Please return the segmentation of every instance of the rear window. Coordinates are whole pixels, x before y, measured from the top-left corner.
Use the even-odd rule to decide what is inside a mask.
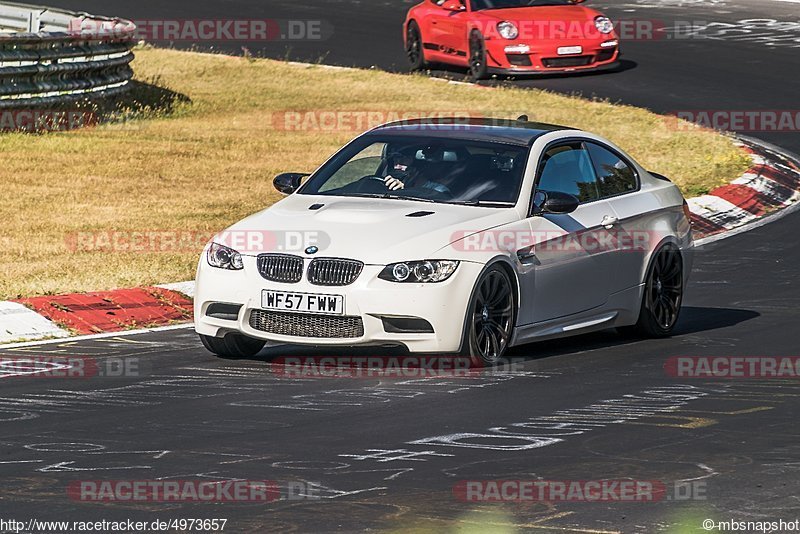
[[[586,145],[592,160],[598,180],[598,188],[601,199],[634,191],[638,189],[638,183],[636,173],[629,164],[613,152],[601,146],[588,141]]]

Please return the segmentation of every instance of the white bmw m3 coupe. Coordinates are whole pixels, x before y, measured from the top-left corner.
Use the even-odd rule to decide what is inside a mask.
[[[676,326],[691,265],[693,246],[688,208],[678,188],[665,177],[647,171],[621,149],[600,136],[569,128],[528,122],[523,120],[464,119],[404,121],[376,127],[351,141],[312,174],[282,173],[273,182],[286,198],[230,227],[207,246],[198,267],[194,306],[196,330],[206,348],[224,358],[241,358],[256,355],[268,341],[319,346],[402,345],[412,352],[461,353],[487,365],[497,362],[511,345],[615,327],[649,336],[668,336]]]

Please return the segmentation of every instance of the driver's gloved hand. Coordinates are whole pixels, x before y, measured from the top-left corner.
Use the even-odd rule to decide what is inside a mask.
[[[383,180],[388,189],[393,191],[395,190],[399,190],[404,188],[404,183],[400,180],[389,175]]]

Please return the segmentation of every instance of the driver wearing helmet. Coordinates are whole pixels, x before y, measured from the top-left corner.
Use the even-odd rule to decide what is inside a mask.
[[[388,165],[387,169],[389,173],[383,181],[389,190],[394,191],[403,189],[407,186],[410,188],[420,188],[431,189],[440,193],[446,194],[450,194],[450,189],[446,186],[440,183],[428,180],[420,176],[419,169],[415,167],[413,158],[400,152],[394,152],[388,155]]]

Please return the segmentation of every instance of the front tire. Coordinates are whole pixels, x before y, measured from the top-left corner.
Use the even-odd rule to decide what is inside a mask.
[[[265,341],[253,338],[236,333],[230,333],[221,338],[199,334],[200,339],[205,348],[219,357],[225,359],[240,359],[249,358],[254,356],[261,351],[266,343]]]
[[[630,332],[641,336],[657,338],[670,336],[678,320],[682,303],[683,291],[683,263],[680,251],[673,245],[667,245],[655,252],[646,278],[640,313],[637,324],[627,329]]]
[[[479,365],[491,366],[496,364],[504,355],[509,345],[513,331],[515,316],[515,298],[511,278],[505,270],[496,265],[489,268],[478,280],[468,308],[462,351],[463,355],[468,356]]]
[[[488,74],[487,57],[484,40],[479,33],[474,32],[470,35],[469,46],[469,68],[470,78],[475,82],[487,78]]]

